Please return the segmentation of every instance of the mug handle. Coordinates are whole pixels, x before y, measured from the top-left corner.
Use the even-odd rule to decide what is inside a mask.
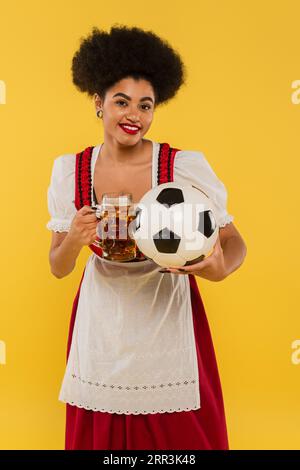
[[[95,214],[98,219],[100,219],[101,214],[102,210],[102,206],[103,205],[99,204],[95,206],[91,206],[91,209],[95,210]]]

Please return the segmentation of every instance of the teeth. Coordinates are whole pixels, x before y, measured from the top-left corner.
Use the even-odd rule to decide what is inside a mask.
[[[123,125],[121,126],[131,130],[138,130],[138,128],[125,125]]]

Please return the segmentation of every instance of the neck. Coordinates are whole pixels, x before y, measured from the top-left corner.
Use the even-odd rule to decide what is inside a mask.
[[[135,145],[123,145],[115,139],[112,139],[105,136],[103,144],[101,150],[101,159],[113,165],[129,165],[143,159],[142,155],[144,152],[147,145],[147,140],[143,139],[139,140]]]

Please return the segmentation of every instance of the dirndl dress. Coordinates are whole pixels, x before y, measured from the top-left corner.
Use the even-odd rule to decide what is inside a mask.
[[[71,450],[178,450],[199,450],[210,449],[227,450],[229,447],[224,405],[222,391],[214,348],[209,326],[201,296],[194,275],[186,275],[189,287],[194,340],[199,380],[198,385],[201,398],[201,407],[187,411],[173,412],[131,414],[101,411],[97,411],[66,402],[66,417],[65,450]],[[93,205],[93,193],[92,162],[94,147],[89,147],[76,155],[75,174],[75,202],[76,210],[85,205]],[[169,181],[187,182],[188,176],[186,169],[190,167],[190,175],[194,184],[195,169],[187,164],[184,171],[184,178],[180,179],[180,165],[175,166],[176,175],[174,179],[174,162],[179,150],[172,148],[167,144],[157,144],[157,164],[153,170],[157,177],[157,185]],[[226,191],[224,186],[212,171],[207,162],[202,157],[203,180],[200,185],[213,197],[215,204],[220,207],[220,215],[219,226],[223,226],[234,218],[226,212]],[[83,273],[73,304],[70,322],[67,349],[67,363],[69,359],[79,301],[87,265]],[[57,227],[58,219],[55,215],[54,204],[48,206],[54,221],[46,226],[50,229]],[[89,246],[96,256],[101,257],[101,249],[93,245]],[[68,230],[67,225],[61,224],[57,231]],[[139,252],[139,257],[142,261],[144,255]],[[177,276],[172,273],[160,276]]]

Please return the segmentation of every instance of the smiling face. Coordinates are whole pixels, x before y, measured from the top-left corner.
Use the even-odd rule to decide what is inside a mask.
[[[137,80],[131,77],[122,79],[111,87],[106,93],[104,103],[97,93],[94,96],[96,111],[102,109],[103,113],[103,121],[105,140],[115,139],[122,145],[134,145],[143,138],[150,127],[154,116],[155,98],[153,87],[149,81],[142,79]],[[123,130],[120,124],[126,124],[139,127],[138,131],[127,131]]]

